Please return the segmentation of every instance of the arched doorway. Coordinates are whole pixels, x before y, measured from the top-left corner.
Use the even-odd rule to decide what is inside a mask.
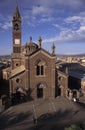
[[[38,83],[37,90],[37,98],[43,98],[43,90],[44,86],[41,82],[39,85]]]
[[[59,84],[58,87],[57,92],[58,90],[57,95],[57,96],[61,96],[61,93],[62,85]]]
[[[61,96],[61,88],[58,88],[58,96]]]
[[[77,98],[77,90],[75,89],[73,89],[73,98]]]

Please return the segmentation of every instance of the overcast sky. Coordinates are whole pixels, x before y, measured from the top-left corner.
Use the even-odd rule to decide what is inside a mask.
[[[37,43],[39,36],[41,36],[43,40],[42,41],[42,45],[47,51],[51,51],[51,47],[53,42],[55,43],[56,49],[56,54],[78,54],[85,53],[85,0],[17,0],[17,1],[21,16],[22,16],[22,44],[24,44],[29,41],[29,37],[32,36],[33,41]],[[13,13],[16,7],[16,0],[0,0],[0,55],[7,54],[11,54],[12,50],[12,22],[11,24]]]

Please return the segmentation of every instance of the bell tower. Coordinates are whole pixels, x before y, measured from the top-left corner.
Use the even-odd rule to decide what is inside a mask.
[[[18,5],[17,5],[13,15],[12,22],[12,26],[13,40],[13,53],[21,53],[21,17],[19,12]]]
[[[12,47],[13,45],[13,50],[11,58],[12,58],[12,69],[14,69],[19,66],[21,65],[21,17],[19,11],[18,5],[17,5],[14,12],[12,19],[12,40],[13,44]]]

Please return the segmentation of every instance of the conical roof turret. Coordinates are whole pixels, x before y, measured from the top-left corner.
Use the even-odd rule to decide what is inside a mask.
[[[19,11],[18,5],[17,5],[14,12],[13,17],[14,19],[18,18],[22,19],[21,18]]]

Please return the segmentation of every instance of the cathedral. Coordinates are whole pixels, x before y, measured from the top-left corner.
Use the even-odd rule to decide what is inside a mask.
[[[21,25],[22,21],[18,7],[17,5],[13,15],[12,22],[12,36],[13,41],[12,43],[13,51],[11,55],[11,70],[9,74],[10,93],[10,95],[16,94],[18,92],[22,93],[27,94],[33,99],[40,98],[50,98],[48,97],[54,98],[56,94],[56,71],[55,62],[56,62],[55,47],[53,43],[52,49],[52,53],[47,52],[46,50],[42,48],[42,38],[40,37],[37,44],[33,42],[32,37],[30,37],[30,40],[24,45],[22,45],[22,36]]]
[[[51,53],[42,48],[42,39],[40,36],[37,44],[33,42],[32,37],[30,37],[28,42],[25,42],[27,43],[23,45],[22,42],[22,29],[21,31],[22,26],[21,25],[22,21],[18,7],[17,5],[12,18],[12,48],[11,61],[11,65],[10,67],[3,70],[3,79],[5,79],[9,81],[9,87],[7,92],[5,87],[5,94],[9,93],[9,95],[7,96],[14,98],[14,97],[18,97],[21,101],[21,98],[24,94],[24,97],[27,97],[27,99],[38,99],[40,98],[45,99],[50,98],[54,98],[58,96],[64,96],[71,100],[76,96],[78,99],[81,91],[84,95],[85,92],[81,84],[81,82],[80,81],[80,86],[78,85],[75,87],[77,81],[79,83],[79,78],[76,82],[76,77],[75,79],[73,74],[72,78],[68,73],[67,68],[64,72],[58,69],[56,63],[55,46],[53,42]]]

